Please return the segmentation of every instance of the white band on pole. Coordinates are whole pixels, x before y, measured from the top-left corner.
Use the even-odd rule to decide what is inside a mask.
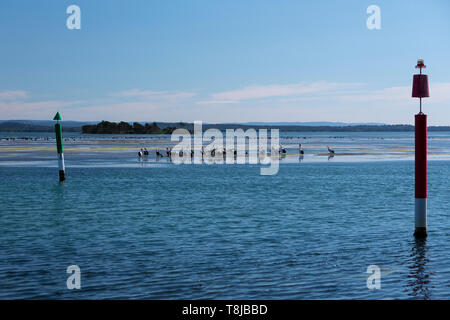
[[[64,158],[64,157],[63,153],[59,154],[58,155],[58,160],[59,170],[61,171],[65,171]]]
[[[415,198],[415,227],[418,228],[426,228],[427,226],[427,198]]]

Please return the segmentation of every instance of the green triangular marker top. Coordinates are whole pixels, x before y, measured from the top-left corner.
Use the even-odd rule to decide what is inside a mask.
[[[62,118],[60,114],[59,113],[58,111],[53,119],[54,120],[62,120]]]

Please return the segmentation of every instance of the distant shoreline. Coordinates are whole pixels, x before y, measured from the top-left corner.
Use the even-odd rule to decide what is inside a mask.
[[[307,125],[255,125],[230,123],[228,124],[203,124],[203,130],[214,128],[224,131],[227,129],[236,129],[240,128],[245,130],[250,128],[257,129],[278,129],[284,132],[384,132],[414,132],[414,126],[401,124],[395,125],[353,125],[335,126],[315,125],[311,126]],[[70,123],[73,126],[65,126],[62,121],[63,132],[78,132],[87,134],[170,134],[176,129],[183,128],[193,132],[193,124],[182,122],[175,123],[163,122],[154,122],[150,124],[121,122],[120,123],[104,121],[95,124],[91,124],[80,126],[74,126]],[[15,121],[5,121],[0,124],[0,132],[53,132],[55,128],[51,125],[40,125]],[[450,126],[429,126],[428,130],[432,132],[445,132],[450,131]]]

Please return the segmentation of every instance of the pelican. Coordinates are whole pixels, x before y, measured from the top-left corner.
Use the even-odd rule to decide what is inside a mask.
[[[303,151],[302,146],[303,145],[299,144],[299,153],[300,155],[304,155],[304,149]]]
[[[279,151],[279,149],[278,149],[273,146],[271,148],[271,155],[277,154]]]

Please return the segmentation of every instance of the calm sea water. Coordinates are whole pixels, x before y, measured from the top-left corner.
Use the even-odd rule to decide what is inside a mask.
[[[132,167],[71,166],[68,159],[67,182],[59,184],[55,167],[0,165],[0,299],[20,298],[93,299],[333,299],[391,299],[395,298],[444,299],[450,297],[450,216],[450,161],[429,161],[429,236],[425,242],[415,241],[412,234],[414,230],[413,161],[291,162],[281,163],[279,173],[273,176],[259,176],[260,165],[175,165],[164,162]],[[66,267],[77,264],[81,269],[81,290],[66,289]],[[382,270],[380,291],[366,289],[368,265],[378,265]]]

